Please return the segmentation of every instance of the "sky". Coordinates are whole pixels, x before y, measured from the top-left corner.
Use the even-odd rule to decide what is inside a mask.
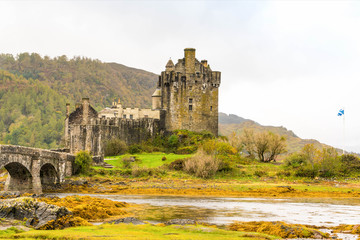
[[[219,110],[253,120],[263,125],[282,126],[292,131],[301,138],[318,140],[322,143],[360,153],[360,1],[333,0],[273,1],[258,0],[248,1],[180,1],[125,0],[121,1],[50,1],[8,1],[0,0],[0,52],[16,55],[23,52],[34,52],[52,57],[66,55],[70,58],[77,56],[88,57],[106,62],[114,62],[160,74],[170,57],[175,61],[183,57],[185,48],[196,48],[196,56],[198,60],[207,59],[213,71],[221,71],[222,75],[219,97]],[[336,115],[341,108],[345,110],[345,119]]]

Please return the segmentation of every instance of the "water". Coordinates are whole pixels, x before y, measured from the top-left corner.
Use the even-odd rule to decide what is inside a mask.
[[[183,218],[192,219],[213,224],[228,224],[234,221],[283,221],[288,223],[312,225],[328,227],[343,224],[360,224],[360,199],[330,199],[326,198],[306,199],[239,198],[204,197],[155,196],[133,195],[110,195],[88,194],[55,194],[56,196],[63,197],[70,195],[86,195],[96,197],[106,198],[112,200],[146,205],[145,210],[135,213],[139,219],[154,221],[165,221],[176,218]]]

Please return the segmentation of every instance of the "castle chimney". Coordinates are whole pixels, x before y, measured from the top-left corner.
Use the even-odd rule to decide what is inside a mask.
[[[66,117],[69,117],[70,111],[70,103],[66,103]]]
[[[207,60],[201,60],[202,65],[206,68],[208,67],[208,65]]]
[[[88,124],[89,122],[89,106],[90,106],[89,102],[89,98],[82,98],[82,102],[83,114],[83,119],[82,124]]]
[[[193,48],[187,48],[184,50],[185,54],[185,70],[187,74],[195,74],[195,49]]]

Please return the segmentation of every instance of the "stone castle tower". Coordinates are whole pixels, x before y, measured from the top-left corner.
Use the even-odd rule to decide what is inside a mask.
[[[166,111],[165,124],[165,130],[170,131],[178,129],[185,129],[198,132],[204,130],[212,132],[216,137],[218,134],[218,90],[221,79],[221,73],[217,71],[212,71],[206,60],[198,61],[195,57],[195,49],[191,48],[185,48],[185,58],[179,59],[175,66],[171,58],[166,65],[166,69],[161,74],[157,88],[152,96],[153,109],[162,109]]]

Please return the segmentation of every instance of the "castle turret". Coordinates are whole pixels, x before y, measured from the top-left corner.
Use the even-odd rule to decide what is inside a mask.
[[[166,110],[165,125],[166,130],[171,131],[178,129],[185,129],[193,131],[209,131],[216,135],[218,134],[218,87],[220,86],[221,76],[221,72],[212,71],[206,60],[198,61],[195,57],[195,48],[186,48],[184,51],[184,58],[179,60],[173,67],[171,60],[166,65],[166,69],[161,74],[159,82],[159,88],[161,88],[161,99],[160,103],[162,109]],[[153,99],[153,105],[159,103]]]
[[[161,88],[156,88],[156,89],[152,96],[152,108],[153,110],[157,109],[161,109],[161,99],[162,95],[161,94]]]

